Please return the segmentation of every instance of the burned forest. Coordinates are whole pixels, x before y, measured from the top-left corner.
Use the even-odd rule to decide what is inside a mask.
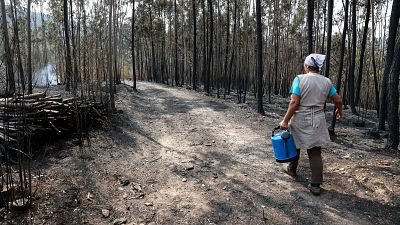
[[[400,130],[399,122],[400,36],[400,1],[395,0],[73,0],[0,0],[0,224],[270,224],[396,224],[400,219]],[[326,146],[315,145],[298,150],[304,143],[296,130],[296,117],[310,141],[321,140],[321,132],[312,134],[303,127],[310,121],[313,130],[321,128],[329,141]],[[310,89],[317,81],[325,82],[316,87],[326,101],[310,106]],[[322,154],[320,182],[315,183],[315,146]],[[277,130],[287,157],[279,160],[274,138]],[[293,157],[289,157],[288,138],[293,138]],[[318,76],[310,83],[305,77],[311,74]],[[306,107],[311,112],[300,121]],[[297,160],[293,174],[288,168]]]

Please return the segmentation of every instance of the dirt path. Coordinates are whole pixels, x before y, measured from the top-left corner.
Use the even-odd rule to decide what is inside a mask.
[[[34,224],[111,224],[117,218],[129,224],[360,224],[394,224],[400,221],[399,192],[399,160],[386,155],[377,158],[377,154],[356,149],[342,154],[346,150],[343,143],[333,143],[331,147],[337,150],[324,152],[326,180],[324,193],[318,197],[312,196],[306,188],[309,171],[308,162],[304,155],[301,161],[300,177],[295,180],[279,172],[281,165],[274,162],[269,136],[271,127],[277,124],[279,118],[271,113],[264,118],[246,105],[239,105],[184,89],[179,89],[148,83],[139,83],[139,93],[130,93],[121,85],[117,99],[117,107],[123,110],[106,127],[91,133],[92,146],[84,149],[84,160],[80,159],[81,151],[72,144],[61,144],[51,147],[57,150],[44,159],[39,166],[43,174],[42,183],[32,216]],[[346,154],[362,154],[362,158],[346,157]],[[102,216],[102,210],[109,210],[109,217]],[[18,218],[8,216],[10,220],[18,221]]]

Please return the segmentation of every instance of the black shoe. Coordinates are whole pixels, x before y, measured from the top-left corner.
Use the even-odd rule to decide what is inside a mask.
[[[321,194],[321,187],[319,185],[317,186],[310,184],[309,183],[308,188],[312,194],[317,196]]]
[[[284,166],[282,169],[283,172],[294,178],[298,177],[297,176],[297,174],[296,173],[289,170],[287,166]]]

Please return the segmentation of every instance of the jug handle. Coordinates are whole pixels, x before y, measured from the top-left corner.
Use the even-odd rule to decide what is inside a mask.
[[[276,131],[280,130],[280,126],[278,126],[274,128],[272,132],[272,136],[274,136]]]
[[[272,136],[274,136],[276,131],[281,130],[280,128],[280,124],[279,126],[275,127],[272,132]],[[290,132],[290,127],[289,129],[286,130]]]

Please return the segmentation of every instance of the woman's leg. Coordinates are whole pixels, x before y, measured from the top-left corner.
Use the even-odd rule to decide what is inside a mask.
[[[321,153],[321,147],[313,147],[315,148],[308,149],[307,152],[309,157],[309,161],[312,175],[311,176],[311,185],[319,185],[322,183],[323,179],[323,165]]]
[[[289,173],[296,174],[297,169],[300,155],[300,149],[297,149],[298,155],[294,161],[290,162],[289,163],[287,167],[287,170]]]

